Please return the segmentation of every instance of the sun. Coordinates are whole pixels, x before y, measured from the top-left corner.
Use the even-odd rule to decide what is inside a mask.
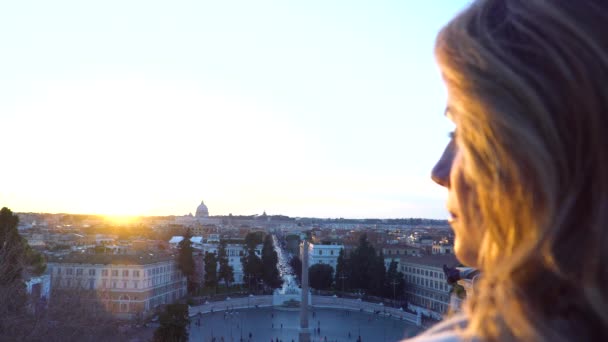
[[[139,218],[138,216],[128,215],[103,215],[105,220],[109,222],[110,223],[117,225],[125,225],[130,224],[134,222]]]

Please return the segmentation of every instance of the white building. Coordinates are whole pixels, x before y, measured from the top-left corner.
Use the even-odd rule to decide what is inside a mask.
[[[344,247],[343,245],[330,245],[316,244],[309,243],[309,267],[315,264],[327,264],[331,266],[335,271],[337,264],[338,257],[340,252]]]
[[[244,283],[243,277],[244,277],[241,259],[246,250],[246,246],[239,244],[227,244],[226,251],[228,257],[229,265],[233,268],[234,280],[233,284],[239,284]],[[201,242],[203,241],[202,237],[193,237],[190,239],[192,243],[192,247],[201,251],[203,255],[207,252],[217,254],[218,252],[220,239],[219,234],[209,234],[206,242]],[[183,240],[183,236],[173,236],[169,241],[170,246],[173,248],[177,248],[178,244]],[[257,255],[261,257],[262,245],[258,245],[255,251]]]
[[[220,241],[220,234],[219,234],[213,233],[215,234],[209,234],[206,240],[207,243],[219,243]]]
[[[453,245],[441,244],[434,244],[432,247],[432,254],[453,254]]]
[[[418,257],[401,257],[399,270],[404,274],[406,286],[405,291],[406,299],[410,308],[437,319],[441,319],[442,315],[447,312],[450,302],[450,296],[451,286],[447,284],[447,280],[443,270],[443,264],[452,267],[458,263],[454,255],[446,254],[448,255],[429,255]]]
[[[395,261],[397,264],[397,269],[399,272],[400,268],[400,260],[399,258],[395,258],[385,257],[384,260],[385,269],[387,272],[390,266],[391,262]]]
[[[171,255],[154,255],[149,253],[130,255],[92,254],[75,253],[49,260],[48,267],[50,271],[52,288],[62,291],[68,291],[76,295],[86,295],[93,294],[96,301],[108,311],[120,318],[128,319],[149,316],[159,305],[173,303],[187,294],[187,280],[178,269],[175,261],[175,257]]]
[[[39,303],[47,303],[50,298],[51,290],[51,278],[48,271],[43,274],[39,276],[33,276],[25,281],[26,291],[29,297],[30,302],[35,311]]]
[[[183,241],[184,237],[182,236],[173,236],[168,242],[171,248],[177,248],[180,242]],[[192,236],[190,239],[191,243],[194,248],[199,248],[199,250],[203,242],[203,237],[199,236]]]
[[[246,246],[241,244],[226,244],[226,251],[228,259],[229,264],[233,269],[234,280],[233,284],[240,284],[244,283],[244,279],[243,267],[241,261],[241,257],[245,254],[246,250]],[[219,249],[219,243],[203,243],[201,246],[201,250],[203,254],[207,252],[217,254]],[[256,254],[261,257],[262,245],[258,245],[255,250]],[[219,262],[218,267],[219,269]]]

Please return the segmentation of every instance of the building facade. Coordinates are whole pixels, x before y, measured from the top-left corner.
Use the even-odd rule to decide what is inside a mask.
[[[50,270],[52,287],[59,290],[72,292],[76,294],[95,294],[94,299],[108,312],[119,318],[129,319],[145,317],[153,313],[156,308],[164,304],[172,304],[187,294],[187,283],[186,278],[178,269],[173,255],[166,255],[136,254],[132,255],[93,254],[84,254],[78,253],[50,260],[48,264]]]
[[[243,257],[246,251],[246,247],[242,244],[226,244],[226,252],[228,259],[229,267],[230,265],[233,269],[234,280],[233,284],[244,284],[244,277],[243,266],[241,261],[241,257]],[[203,255],[207,252],[211,253],[218,254],[219,247],[219,243],[202,243],[199,248]],[[258,245],[255,250],[256,255],[261,256],[262,245]],[[219,262],[218,267],[219,269]]]
[[[418,256],[423,254],[422,249],[418,247],[407,245],[383,245],[382,248],[382,253],[385,258],[399,258],[403,256]]]
[[[450,292],[452,288],[447,282],[443,269],[443,264],[453,268],[457,263],[456,258],[452,255],[426,255],[419,257],[401,257],[399,268],[404,275],[405,279],[405,297],[410,307],[425,314],[425,315],[440,319],[448,310],[450,302]]]
[[[308,252],[309,266],[310,267],[316,264],[326,264],[331,266],[335,271],[337,264],[337,260],[340,252],[344,247],[343,245],[331,244],[332,245],[322,244],[314,244],[310,243]]]
[[[432,254],[453,254],[453,245],[449,244],[433,244],[432,249]]]

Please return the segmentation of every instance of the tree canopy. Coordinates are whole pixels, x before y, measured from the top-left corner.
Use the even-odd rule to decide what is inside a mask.
[[[347,287],[346,286],[346,281],[349,277],[347,261],[344,254],[344,249],[341,249],[337,260],[335,276],[335,282],[337,287],[344,291]]]
[[[195,270],[195,265],[193,257],[193,250],[190,239],[192,235],[188,228],[185,233],[183,240],[179,242],[178,247],[177,266],[183,274],[187,277],[188,281],[188,290],[190,294],[196,289],[197,285],[194,280]]]
[[[229,265],[229,260],[227,254],[227,244],[226,240],[222,240],[219,247],[218,252],[218,261],[219,265],[218,280],[224,281],[225,285],[228,286],[234,281],[234,276],[233,267]]]
[[[246,243],[247,250],[241,258],[245,283],[250,288],[258,283],[263,277],[263,266],[261,258],[257,254],[255,249],[258,244],[262,242],[262,239],[259,233],[263,232],[251,232],[253,233],[248,233],[245,239]]]
[[[398,264],[396,260],[392,260],[386,273],[386,282],[385,286],[384,297],[388,298],[399,299],[403,297],[404,289],[405,285],[404,274],[398,270]]]
[[[350,253],[350,257],[347,261],[342,253],[342,259],[338,258],[337,272],[339,277],[345,276],[345,287],[352,289],[365,291],[369,294],[380,296],[384,295],[385,285],[385,281],[386,271],[384,265],[384,259],[382,255],[378,255],[375,249],[369,242],[366,234],[362,234],[359,239],[359,245]],[[337,285],[342,286],[342,278]]]
[[[187,342],[189,338],[187,327],[189,322],[188,315],[188,306],[185,304],[169,304],[159,317],[160,326],[154,331],[153,342],[163,342],[167,341],[174,342]]]
[[[17,337],[19,333],[26,333],[26,329],[17,322],[26,322],[30,317],[26,309],[27,299],[25,288],[25,278],[29,276],[36,276],[42,274],[46,268],[45,260],[39,253],[30,248],[27,242],[18,232],[19,219],[10,209],[3,207],[0,211],[0,304],[0,331],[3,335]]]
[[[205,271],[204,282],[206,287],[217,288],[218,283],[217,266],[217,259],[215,253],[206,252],[204,258],[204,265]]]
[[[263,271],[262,278],[264,282],[268,287],[273,288],[277,288],[281,286],[282,282],[278,268],[278,256],[274,246],[272,235],[268,234],[265,237],[261,256]]]
[[[298,255],[294,255],[291,259],[289,263],[292,268],[295,275],[299,283],[300,281],[301,283],[302,262],[299,257]]]
[[[311,287],[315,289],[322,290],[326,290],[330,288],[332,284],[333,280],[333,269],[330,265],[324,264],[315,264],[309,268],[309,282]]]

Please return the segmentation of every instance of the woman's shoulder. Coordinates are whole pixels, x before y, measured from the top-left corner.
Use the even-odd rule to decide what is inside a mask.
[[[405,342],[455,342],[463,340],[459,332],[465,328],[467,324],[467,320],[465,316],[461,314],[459,314],[443,321],[439,323],[415,337],[404,341]]]

